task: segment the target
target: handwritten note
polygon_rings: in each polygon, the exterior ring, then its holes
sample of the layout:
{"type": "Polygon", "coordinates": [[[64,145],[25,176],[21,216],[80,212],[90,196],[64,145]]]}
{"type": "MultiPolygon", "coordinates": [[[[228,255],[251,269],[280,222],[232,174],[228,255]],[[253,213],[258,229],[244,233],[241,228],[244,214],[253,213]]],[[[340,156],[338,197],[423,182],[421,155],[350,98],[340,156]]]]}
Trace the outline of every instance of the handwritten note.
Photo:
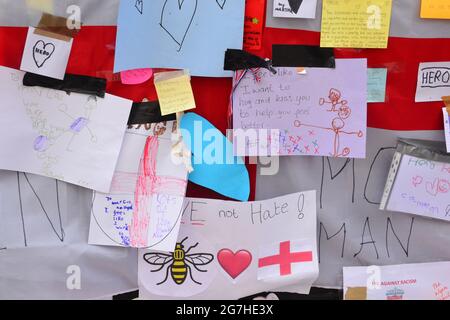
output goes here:
{"type": "Polygon", "coordinates": [[[450,267],[450,262],[434,262],[432,263],[408,264],[382,266],[360,267],[344,267],[343,271],[344,279],[344,300],[450,300],[450,276],[448,271],[450,267]],[[364,294],[355,295],[354,292],[364,292],[364,294]]]}
{"type": "Polygon", "coordinates": [[[196,108],[195,101],[190,81],[190,77],[188,73],[177,71],[171,72],[155,73],[155,85],[159,100],[162,114],[163,116],[196,108]]]}
{"type": "Polygon", "coordinates": [[[447,152],[450,153],[450,114],[447,108],[443,108],[443,114],[444,124],[445,136],[446,140],[447,152]]]}
{"type": "Polygon", "coordinates": [[[136,69],[134,70],[122,71],[120,74],[121,80],[123,84],[130,85],[135,85],[143,83],[149,80],[153,75],[153,69],[136,69]]]}
{"type": "Polygon", "coordinates": [[[323,0],[322,26],[321,35],[321,47],[361,48],[387,48],[390,25],[392,6],[392,0],[371,0],[367,1],[355,0],[348,0],[344,1],[334,0],[323,0]]]}
{"type": "Polygon", "coordinates": [[[62,80],[64,78],[73,42],[72,37],[67,41],[40,34],[35,33],[36,29],[31,27],[29,27],[20,69],[29,72],[62,80]]]}
{"type": "Polygon", "coordinates": [[[317,0],[273,0],[273,17],[288,18],[304,18],[315,19],[316,15],[317,0]]]}
{"type": "MultiPolygon", "coordinates": [[[[307,75],[298,74],[297,68],[278,68],[276,76],[266,70],[261,70],[256,76],[251,72],[247,72],[240,81],[236,80],[233,101],[234,142],[237,147],[236,152],[240,155],[247,155],[254,145],[260,145],[269,139],[269,145],[278,144],[279,155],[301,155],[364,158],[366,146],[367,90],[367,61],[363,59],[336,59],[336,69],[320,68],[307,68],[307,75]],[[273,136],[273,130],[279,130],[279,140],[273,136]]],[[[264,154],[265,150],[258,150],[252,154],[264,154]]]]}
{"type": "Polygon", "coordinates": [[[422,0],[421,5],[421,15],[420,13],[421,18],[434,19],[450,19],[450,2],[447,0],[422,0]]]}
{"type": "Polygon", "coordinates": [[[245,22],[244,25],[244,50],[260,50],[262,45],[262,39],[264,24],[265,0],[246,0],[245,22]]]}
{"type": "Polygon", "coordinates": [[[0,118],[0,133],[3,145],[0,149],[0,168],[42,175],[103,192],[109,192],[115,168],[125,133],[131,107],[132,101],[107,94],[104,99],[82,94],[73,93],[69,96],[65,92],[39,87],[23,87],[24,72],[0,66],[0,97],[2,101],[0,109],[5,116],[0,118]]]}
{"type": "MultiPolygon", "coordinates": [[[[390,211],[405,212],[450,221],[450,155],[448,163],[429,160],[419,158],[408,155],[401,156],[401,161],[398,157],[399,153],[396,153],[393,163],[399,163],[395,178],[385,209],[390,211]]],[[[389,179],[387,185],[386,191],[390,184],[389,179]]]]}
{"type": "Polygon", "coordinates": [[[368,103],[381,103],[385,102],[386,89],[387,73],[387,68],[368,68],[368,103]]]}
{"type": "Polygon", "coordinates": [[[308,293],[318,274],[316,196],[315,190],[287,195],[270,200],[254,202],[242,202],[187,198],[183,205],[182,227],[179,234],[177,246],[173,253],[162,254],[153,249],[139,250],[139,272],[140,294],[142,298],[151,299],[159,298],[174,299],[180,298],[209,299],[234,299],[285,286],[297,284],[297,292],[308,293]],[[173,273],[173,260],[177,257],[183,256],[184,267],[191,270],[191,274],[181,272],[177,274],[173,273]],[[289,252],[297,257],[291,261],[276,258],[280,253],[288,255],[289,252]],[[167,272],[172,272],[173,276],[166,277],[167,272]]]}
{"type": "Polygon", "coordinates": [[[416,95],[415,101],[419,102],[442,101],[442,97],[450,95],[450,62],[431,62],[427,63],[422,63],[419,65],[416,95]]]}
{"type": "Polygon", "coordinates": [[[120,157],[115,172],[111,190],[109,194],[95,192],[93,202],[89,238],[89,243],[96,245],[136,247],[146,247],[164,251],[174,250],[181,219],[181,211],[187,184],[187,171],[183,164],[176,165],[171,158],[171,135],[176,126],[173,122],[131,126],[126,133],[120,157]]]}

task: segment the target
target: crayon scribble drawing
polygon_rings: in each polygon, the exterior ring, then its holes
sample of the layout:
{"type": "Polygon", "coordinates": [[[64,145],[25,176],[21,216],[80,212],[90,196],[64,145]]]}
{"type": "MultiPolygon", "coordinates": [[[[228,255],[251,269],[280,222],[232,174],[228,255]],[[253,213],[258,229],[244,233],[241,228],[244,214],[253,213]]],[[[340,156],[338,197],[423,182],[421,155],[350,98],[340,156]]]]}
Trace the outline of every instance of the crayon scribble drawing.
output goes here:
{"type": "MultiPolygon", "coordinates": [[[[308,127],[332,131],[334,133],[333,152],[330,156],[333,157],[347,157],[351,152],[351,148],[347,147],[341,147],[341,135],[354,135],[358,138],[363,138],[364,134],[362,130],[356,131],[345,131],[346,122],[351,116],[352,111],[348,105],[347,101],[342,99],[341,93],[339,90],[332,88],[329,92],[328,100],[321,98],[319,102],[320,105],[331,104],[331,109],[325,111],[330,112],[337,114],[333,119],[330,127],[325,127],[309,124],[305,124],[298,120],[295,121],[295,127],[308,127]]],[[[309,133],[312,135],[312,131],[309,133]]]]}
{"type": "MultiPolygon", "coordinates": [[[[162,8],[160,24],[161,28],[167,32],[167,33],[179,47],[178,51],[181,51],[182,47],[197,13],[198,5],[198,0],[166,0],[162,8]]],[[[221,10],[223,10],[227,0],[215,0],[221,10]]]]}

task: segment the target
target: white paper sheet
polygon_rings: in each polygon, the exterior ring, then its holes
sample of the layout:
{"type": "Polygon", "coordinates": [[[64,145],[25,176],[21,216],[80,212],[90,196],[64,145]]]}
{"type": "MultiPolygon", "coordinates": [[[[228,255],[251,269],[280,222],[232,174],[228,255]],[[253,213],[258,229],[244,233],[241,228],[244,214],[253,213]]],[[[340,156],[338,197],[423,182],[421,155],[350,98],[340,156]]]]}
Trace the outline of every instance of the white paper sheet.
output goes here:
{"type": "Polygon", "coordinates": [[[450,96],[450,62],[430,62],[428,63],[421,63],[419,67],[417,83],[416,97],[415,101],[418,102],[441,101],[443,96],[450,96]]]}
{"type": "Polygon", "coordinates": [[[446,108],[443,108],[443,113],[444,125],[446,144],[447,148],[447,152],[450,153],[450,115],[446,108]]]}
{"type": "Polygon", "coordinates": [[[87,243],[92,192],[83,188],[67,184],[56,180],[34,175],[7,171],[0,171],[0,264],[0,299],[94,299],[105,296],[109,296],[137,289],[137,250],[126,248],[112,248],[91,246],[87,243]],[[79,279],[79,290],[77,285],[79,279]]]}
{"type": "Polygon", "coordinates": [[[163,254],[150,250],[139,250],[139,276],[141,297],[148,299],[174,299],[178,298],[201,299],[235,299],[292,284],[303,287],[298,291],[307,294],[318,274],[315,191],[285,195],[279,198],[258,202],[245,203],[203,199],[186,199],[178,245],[183,244],[184,261],[175,257],[183,257],[181,250],[175,250],[174,254],[163,254]]]}
{"type": "Polygon", "coordinates": [[[10,68],[0,67],[0,111],[9,116],[0,118],[0,169],[27,172],[42,175],[103,192],[109,192],[113,175],[123,140],[131,107],[132,101],[107,94],[104,99],[75,93],[68,95],[64,92],[40,87],[23,87],[22,82],[24,73],[10,68]]]}
{"type": "Polygon", "coordinates": [[[314,19],[316,16],[317,0],[273,0],[273,17],[290,18],[305,18],[314,19]],[[292,1],[294,8],[291,8],[290,3],[292,1]],[[298,4],[300,6],[297,8],[298,4]]]}
{"type": "Polygon", "coordinates": [[[450,300],[450,262],[434,262],[430,263],[394,265],[389,266],[349,267],[343,269],[344,275],[344,298],[351,298],[353,288],[359,288],[364,289],[367,300],[450,300]]]}
{"type": "Polygon", "coordinates": [[[394,156],[391,172],[394,180],[392,183],[389,178],[385,189],[386,196],[384,198],[387,203],[382,202],[381,208],[396,212],[405,212],[443,220],[450,221],[450,155],[449,158],[449,163],[438,162],[419,158],[405,154],[403,155],[397,152],[394,156]],[[399,164],[395,167],[394,162],[399,164]]]}
{"type": "Polygon", "coordinates": [[[173,251],[178,237],[183,203],[187,185],[187,170],[183,164],[175,164],[171,157],[171,135],[176,126],[176,122],[170,122],[141,126],[134,126],[127,131],[113,181],[112,188],[110,194],[94,193],[89,241],[90,244],[101,245],[119,246],[150,247],[154,250],[167,251],[173,251]],[[141,163],[149,137],[156,137],[158,145],[149,156],[150,161],[154,159],[155,178],[161,180],[157,185],[151,187],[148,194],[143,194],[138,182],[142,180],[140,169],[141,163]],[[148,224],[144,230],[138,231],[145,235],[142,243],[138,241],[138,236],[132,237],[140,218],[136,211],[139,206],[144,215],[149,215],[148,224]]]}
{"type": "MultiPolygon", "coordinates": [[[[319,278],[315,285],[325,287],[342,288],[342,270],[343,266],[384,265],[424,262],[440,260],[450,260],[450,248],[435,243],[448,243],[450,233],[450,224],[439,220],[426,218],[403,213],[396,213],[379,210],[379,206],[394,152],[399,138],[434,140],[443,140],[443,131],[392,131],[368,128],[367,159],[354,160],[308,157],[280,157],[279,170],[276,175],[257,175],[257,199],[265,199],[300,190],[314,189],[318,191],[318,220],[320,268],[319,278]]],[[[283,292],[287,289],[283,288],[276,291],[283,292]]]]}
{"type": "Polygon", "coordinates": [[[36,29],[32,27],[29,27],[21,64],[21,70],[61,80],[64,79],[66,69],[71,51],[73,40],[72,38],[68,41],[49,37],[35,33],[36,29]]]}

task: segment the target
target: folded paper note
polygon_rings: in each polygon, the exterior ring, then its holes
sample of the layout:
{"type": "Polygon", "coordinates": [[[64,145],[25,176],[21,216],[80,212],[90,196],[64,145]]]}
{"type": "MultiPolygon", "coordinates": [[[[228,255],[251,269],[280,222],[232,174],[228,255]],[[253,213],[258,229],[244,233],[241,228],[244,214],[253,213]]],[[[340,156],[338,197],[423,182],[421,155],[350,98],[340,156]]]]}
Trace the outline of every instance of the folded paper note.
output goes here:
{"type": "Polygon", "coordinates": [[[233,108],[233,120],[235,152],[239,155],[303,155],[360,158],[364,158],[366,147],[367,93],[367,63],[365,59],[336,59],[336,69],[322,68],[306,68],[306,75],[298,74],[297,68],[278,68],[275,76],[266,70],[260,70],[256,75],[252,72],[238,72],[234,81],[233,108]],[[280,131],[277,139],[275,130],[280,131]]]}
{"type": "Polygon", "coordinates": [[[124,136],[131,107],[132,101],[107,94],[104,99],[88,95],[73,93],[69,95],[62,91],[39,87],[23,87],[24,72],[0,66],[0,97],[2,101],[0,109],[4,115],[0,120],[0,132],[2,149],[0,148],[0,169],[26,172],[51,177],[88,188],[108,193],[124,136]]]}
{"type": "Polygon", "coordinates": [[[368,103],[384,103],[385,101],[386,90],[387,74],[387,68],[368,68],[368,103]]]}
{"type": "Polygon", "coordinates": [[[171,135],[176,128],[176,121],[153,124],[130,126],[125,137],[121,153],[114,176],[112,187],[109,194],[95,192],[94,196],[90,228],[89,243],[94,245],[127,246],[145,248],[150,248],[161,251],[173,251],[177,240],[181,217],[182,207],[187,185],[187,172],[184,164],[173,162],[171,150],[172,146],[171,135]]]}
{"type": "Polygon", "coordinates": [[[448,271],[450,267],[450,262],[433,262],[431,263],[409,264],[398,265],[359,267],[344,267],[343,271],[344,281],[344,300],[450,300],[450,274],[448,271]]]}
{"type": "Polygon", "coordinates": [[[61,39],[58,34],[47,33],[38,33],[36,28],[29,27],[20,69],[29,72],[61,80],[64,78],[73,42],[73,38],[61,39]]]}
{"type": "Polygon", "coordinates": [[[200,116],[194,113],[188,113],[183,116],[181,123],[181,127],[184,141],[188,149],[192,150],[193,158],[193,166],[194,170],[189,176],[190,181],[215,191],[218,193],[230,198],[242,201],[248,201],[250,193],[250,184],[248,171],[242,158],[233,156],[233,146],[224,135],[207,120],[200,116]]]}
{"type": "Polygon", "coordinates": [[[380,209],[385,210],[410,213],[438,219],[450,221],[450,155],[446,155],[445,143],[432,141],[410,140],[401,140],[398,145],[392,163],[381,202],[380,209]]]}
{"type": "Polygon", "coordinates": [[[149,68],[145,69],[139,69],[123,71],[120,74],[121,80],[123,84],[130,85],[135,85],[143,83],[149,80],[153,75],[153,69],[147,69],[149,68]]]}
{"type": "Polygon", "coordinates": [[[162,254],[153,250],[139,250],[139,274],[140,294],[143,299],[236,299],[293,284],[297,285],[296,292],[307,294],[318,275],[318,264],[316,226],[316,191],[310,191],[288,195],[274,199],[256,202],[244,203],[204,199],[186,199],[183,208],[183,219],[177,246],[173,253],[162,254]]]}
{"type": "Polygon", "coordinates": [[[444,125],[445,135],[446,141],[447,153],[450,153],[450,113],[448,109],[447,108],[443,108],[444,125]]]}
{"type": "Polygon", "coordinates": [[[315,19],[316,15],[317,0],[273,0],[273,17],[288,18],[306,18],[315,19]]]}
{"type": "Polygon", "coordinates": [[[211,1],[189,0],[144,0],[136,1],[122,0],[120,4],[114,72],[142,68],[156,68],[189,69],[193,76],[223,77],[227,76],[231,77],[232,73],[223,70],[223,60],[225,51],[229,48],[242,49],[243,41],[245,0],[223,0],[211,1]]]}
{"type": "Polygon", "coordinates": [[[421,63],[419,66],[416,95],[415,102],[442,101],[442,96],[446,96],[450,95],[450,62],[430,62],[428,63],[421,63]]]}
{"type": "Polygon", "coordinates": [[[450,2],[447,0],[421,0],[421,12],[420,14],[421,18],[436,19],[450,19],[450,2]]]}
{"type": "Polygon", "coordinates": [[[164,72],[155,74],[154,81],[160,104],[161,112],[163,116],[188,110],[194,109],[196,108],[195,101],[191,84],[191,79],[187,71],[174,71],[172,72],[164,72]]]}
{"type": "Polygon", "coordinates": [[[387,48],[390,25],[392,6],[392,0],[374,0],[362,2],[361,0],[349,0],[343,1],[327,0],[323,0],[322,26],[321,33],[321,47],[327,47],[350,48],[387,48]]]}

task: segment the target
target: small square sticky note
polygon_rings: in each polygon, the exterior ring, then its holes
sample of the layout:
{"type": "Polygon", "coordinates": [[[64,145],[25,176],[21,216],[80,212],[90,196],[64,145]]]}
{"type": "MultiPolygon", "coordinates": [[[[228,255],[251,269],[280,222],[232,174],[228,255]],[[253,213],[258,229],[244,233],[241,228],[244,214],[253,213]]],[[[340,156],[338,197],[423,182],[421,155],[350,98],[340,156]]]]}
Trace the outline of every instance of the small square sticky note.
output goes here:
{"type": "Polygon", "coordinates": [[[436,19],[450,19],[450,1],[448,0],[422,0],[421,5],[421,15],[420,13],[421,18],[436,19]]]}
{"type": "Polygon", "coordinates": [[[392,6],[392,0],[323,0],[322,24],[321,37],[321,47],[354,48],[387,48],[390,26],[392,6]]]}
{"type": "Polygon", "coordinates": [[[188,110],[195,109],[196,107],[190,80],[191,80],[190,75],[184,71],[174,71],[172,72],[164,72],[155,74],[155,85],[158,97],[160,103],[161,113],[163,116],[188,110]]]}
{"type": "Polygon", "coordinates": [[[59,39],[57,34],[53,37],[35,32],[36,28],[30,27],[29,28],[22,59],[20,70],[29,72],[57,79],[62,80],[64,78],[73,42],[72,38],[67,41],[59,39]]]}
{"type": "Polygon", "coordinates": [[[385,101],[386,86],[387,76],[387,68],[368,68],[368,103],[384,103],[385,101]]]}

